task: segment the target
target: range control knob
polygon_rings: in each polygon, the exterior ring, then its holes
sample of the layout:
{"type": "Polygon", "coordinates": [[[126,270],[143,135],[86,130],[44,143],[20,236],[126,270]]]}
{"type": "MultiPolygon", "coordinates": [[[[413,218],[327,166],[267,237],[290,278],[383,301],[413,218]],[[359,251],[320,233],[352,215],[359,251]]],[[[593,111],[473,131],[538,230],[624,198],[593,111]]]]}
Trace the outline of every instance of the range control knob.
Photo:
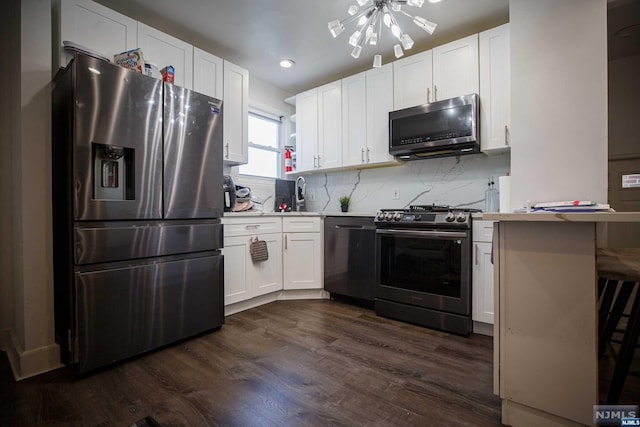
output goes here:
{"type": "Polygon", "coordinates": [[[457,223],[458,222],[465,222],[467,218],[466,214],[463,212],[459,212],[456,218],[457,223]]]}
{"type": "Polygon", "coordinates": [[[386,213],[385,218],[387,221],[391,221],[393,218],[393,213],[389,212],[390,213],[386,213]]]}
{"type": "Polygon", "coordinates": [[[379,212],[377,215],[376,219],[379,221],[383,221],[385,216],[383,212],[379,212]]]}
{"type": "Polygon", "coordinates": [[[415,221],[419,221],[421,220],[421,216],[420,214],[416,214],[415,217],[415,221]]]}
{"type": "Polygon", "coordinates": [[[398,212],[396,212],[393,217],[394,220],[396,221],[400,221],[402,218],[402,214],[398,212]]]}
{"type": "Polygon", "coordinates": [[[445,218],[446,221],[449,222],[453,222],[456,218],[453,212],[448,212],[446,217],[445,218]]]}

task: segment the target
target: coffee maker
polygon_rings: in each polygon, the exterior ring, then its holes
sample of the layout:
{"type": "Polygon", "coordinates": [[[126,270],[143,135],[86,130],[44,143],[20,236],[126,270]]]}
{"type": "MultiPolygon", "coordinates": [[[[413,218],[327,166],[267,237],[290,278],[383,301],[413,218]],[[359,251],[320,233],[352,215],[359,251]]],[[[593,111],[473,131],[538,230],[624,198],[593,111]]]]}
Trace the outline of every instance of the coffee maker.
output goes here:
{"type": "Polygon", "coordinates": [[[231,212],[234,210],[236,197],[236,189],[235,184],[230,176],[226,175],[223,178],[223,191],[224,201],[223,206],[225,212],[231,212]]]}

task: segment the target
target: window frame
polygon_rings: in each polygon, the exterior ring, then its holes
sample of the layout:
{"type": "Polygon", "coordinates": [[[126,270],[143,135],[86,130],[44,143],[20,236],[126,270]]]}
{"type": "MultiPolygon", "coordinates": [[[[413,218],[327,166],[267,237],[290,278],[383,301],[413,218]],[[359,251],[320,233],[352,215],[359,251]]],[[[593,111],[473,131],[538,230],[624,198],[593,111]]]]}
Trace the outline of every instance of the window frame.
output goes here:
{"type": "Polygon", "coordinates": [[[258,118],[278,123],[277,147],[270,147],[260,144],[255,143],[250,140],[248,142],[248,147],[275,153],[278,160],[276,164],[276,172],[275,177],[247,174],[240,171],[240,165],[238,166],[237,175],[240,176],[262,179],[272,179],[281,178],[283,174],[283,162],[282,158],[284,134],[285,133],[284,124],[284,115],[275,114],[257,108],[249,107],[248,117],[252,116],[258,118]]]}

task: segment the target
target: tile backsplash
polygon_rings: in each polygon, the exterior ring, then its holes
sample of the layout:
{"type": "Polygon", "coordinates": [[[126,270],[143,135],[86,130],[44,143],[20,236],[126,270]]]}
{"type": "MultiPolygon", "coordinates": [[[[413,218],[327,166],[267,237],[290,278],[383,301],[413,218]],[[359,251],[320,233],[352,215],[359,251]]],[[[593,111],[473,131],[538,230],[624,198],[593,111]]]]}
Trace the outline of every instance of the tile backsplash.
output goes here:
{"type": "MultiPolygon", "coordinates": [[[[323,212],[340,212],[339,197],[351,196],[350,212],[375,212],[382,208],[401,208],[416,204],[438,204],[481,209],[485,206],[485,192],[489,178],[493,177],[497,188],[498,178],[510,171],[510,155],[506,153],[488,156],[482,154],[411,161],[395,166],[365,169],[355,169],[321,172],[305,175],[307,193],[306,198],[306,211],[323,212]]],[[[268,213],[274,210],[275,196],[275,181],[249,177],[234,176],[235,183],[251,187],[253,195],[264,201],[263,210],[268,213]]]]}

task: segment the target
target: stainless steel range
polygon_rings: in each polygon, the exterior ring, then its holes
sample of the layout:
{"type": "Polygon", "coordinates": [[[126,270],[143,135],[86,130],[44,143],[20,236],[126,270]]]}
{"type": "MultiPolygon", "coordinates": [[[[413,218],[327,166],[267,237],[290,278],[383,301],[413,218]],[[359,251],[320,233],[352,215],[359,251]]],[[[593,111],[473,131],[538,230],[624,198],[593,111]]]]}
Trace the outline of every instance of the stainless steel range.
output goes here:
{"type": "Polygon", "coordinates": [[[466,336],[472,331],[471,308],[471,213],[475,210],[452,208],[447,206],[421,205],[403,209],[383,209],[377,215],[374,221],[376,225],[376,287],[375,310],[378,315],[397,319],[466,336]]]}

